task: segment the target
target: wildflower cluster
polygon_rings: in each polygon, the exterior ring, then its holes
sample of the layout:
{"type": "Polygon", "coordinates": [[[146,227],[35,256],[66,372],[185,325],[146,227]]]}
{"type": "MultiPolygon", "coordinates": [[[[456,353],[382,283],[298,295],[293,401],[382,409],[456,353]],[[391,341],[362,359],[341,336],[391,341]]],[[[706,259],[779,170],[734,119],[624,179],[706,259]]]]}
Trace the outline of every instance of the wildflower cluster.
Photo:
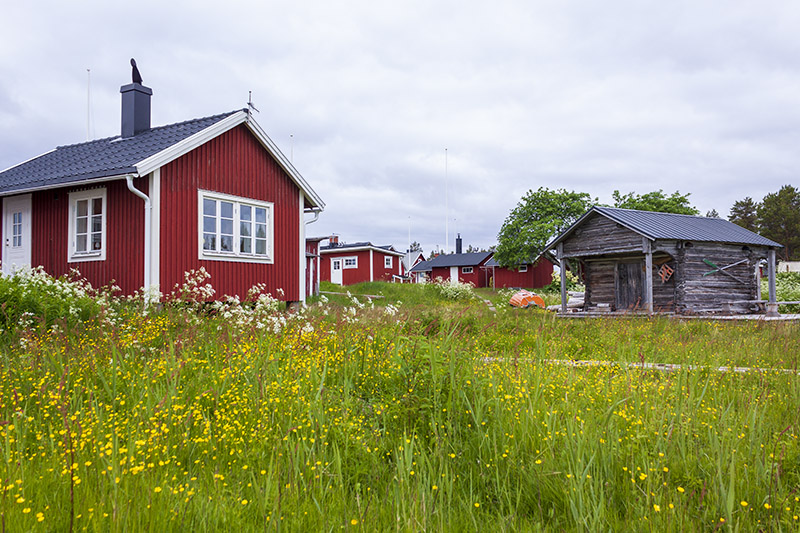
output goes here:
{"type": "Polygon", "coordinates": [[[472,299],[476,296],[473,290],[474,285],[468,282],[466,283],[455,280],[445,280],[439,277],[434,280],[433,285],[438,293],[443,297],[450,300],[467,300],[472,299]]]}
{"type": "Polygon", "coordinates": [[[0,276],[0,327],[9,330],[23,329],[39,325],[50,327],[59,321],[70,325],[92,319],[114,322],[117,313],[112,296],[117,287],[112,287],[102,290],[96,290],[74,270],[67,276],[54,278],[45,273],[42,267],[27,267],[16,271],[12,276],[0,276]]]}

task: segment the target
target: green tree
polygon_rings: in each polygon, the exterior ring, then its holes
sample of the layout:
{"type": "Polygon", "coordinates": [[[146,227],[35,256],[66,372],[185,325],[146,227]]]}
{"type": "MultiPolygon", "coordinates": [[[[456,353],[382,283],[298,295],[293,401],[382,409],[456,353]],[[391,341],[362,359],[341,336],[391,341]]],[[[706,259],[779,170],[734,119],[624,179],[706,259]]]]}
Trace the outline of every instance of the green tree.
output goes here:
{"type": "Polygon", "coordinates": [[[800,191],[791,185],[785,185],[778,192],[767,194],[757,208],[758,222],[761,234],[765,237],[784,245],[784,249],[778,252],[784,260],[800,259],[800,191]]]}
{"type": "Polygon", "coordinates": [[[692,215],[699,215],[699,210],[690,204],[689,200],[690,192],[683,195],[676,191],[668,196],[661,190],[638,195],[632,192],[623,195],[616,189],[612,195],[614,202],[614,207],[639,210],[692,215]]]}
{"type": "Polygon", "coordinates": [[[507,267],[529,262],[537,257],[543,250],[548,242],[566,229],[582,215],[592,205],[592,199],[589,194],[560,189],[552,190],[541,187],[537,191],[529,190],[505,220],[498,235],[498,243],[494,257],[499,264],[507,267]]]}
{"type": "Polygon", "coordinates": [[[411,243],[410,247],[409,252],[417,252],[417,251],[421,252],[423,251],[420,243],[416,241],[415,241],[411,243]]]}
{"type": "Polygon", "coordinates": [[[730,214],[728,220],[744,228],[754,232],[759,232],[758,221],[758,212],[759,204],[754,202],[752,198],[748,196],[741,200],[734,203],[730,210],[730,214]]]}
{"type": "Polygon", "coordinates": [[[709,218],[720,218],[719,213],[715,210],[717,209],[712,209],[706,213],[706,217],[709,218]]]}

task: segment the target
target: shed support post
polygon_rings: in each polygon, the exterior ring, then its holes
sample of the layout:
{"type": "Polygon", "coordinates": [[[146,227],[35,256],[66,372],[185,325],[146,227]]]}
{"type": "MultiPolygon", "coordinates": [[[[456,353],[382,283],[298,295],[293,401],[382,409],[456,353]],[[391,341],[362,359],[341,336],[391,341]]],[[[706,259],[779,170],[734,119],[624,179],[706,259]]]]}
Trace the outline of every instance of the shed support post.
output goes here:
{"type": "Polygon", "coordinates": [[[652,315],[654,311],[653,298],[653,254],[650,240],[646,238],[643,238],[643,246],[645,253],[645,304],[648,314],[652,315]]]}
{"type": "Polygon", "coordinates": [[[559,243],[557,246],[557,254],[559,262],[560,274],[561,307],[561,312],[566,314],[567,310],[567,302],[566,279],[566,261],[563,257],[563,244],[559,243]]]}
{"type": "Polygon", "coordinates": [[[769,249],[768,254],[768,282],[769,298],[767,306],[767,316],[779,316],[776,295],[776,253],[775,249],[769,249]]]}

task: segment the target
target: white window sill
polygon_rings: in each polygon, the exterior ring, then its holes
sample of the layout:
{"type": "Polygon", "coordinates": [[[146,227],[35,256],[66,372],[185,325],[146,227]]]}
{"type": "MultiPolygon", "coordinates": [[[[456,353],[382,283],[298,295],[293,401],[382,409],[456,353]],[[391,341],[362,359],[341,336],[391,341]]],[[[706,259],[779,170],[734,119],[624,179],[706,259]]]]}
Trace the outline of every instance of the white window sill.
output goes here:
{"type": "Polygon", "coordinates": [[[270,264],[274,264],[274,260],[268,256],[238,255],[233,253],[215,252],[202,252],[199,258],[201,260],[236,262],[253,263],[270,264]]]}

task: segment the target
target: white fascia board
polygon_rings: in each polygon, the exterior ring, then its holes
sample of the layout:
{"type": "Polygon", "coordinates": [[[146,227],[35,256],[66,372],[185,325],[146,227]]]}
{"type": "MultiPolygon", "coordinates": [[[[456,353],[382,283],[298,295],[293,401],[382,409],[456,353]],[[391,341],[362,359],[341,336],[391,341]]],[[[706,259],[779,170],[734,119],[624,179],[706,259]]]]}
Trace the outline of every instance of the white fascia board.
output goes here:
{"type": "Polygon", "coordinates": [[[302,176],[253,118],[249,116],[246,121],[248,127],[298,186],[312,203],[313,207],[319,208],[319,210],[324,210],[325,203],[321,198],[310,186],[302,176]]]}
{"type": "Polygon", "coordinates": [[[120,174],[122,175],[109,176],[85,180],[55,184],[11,190],[11,191],[0,192],[0,197],[13,196],[26,193],[63,188],[78,188],[90,186],[100,183],[125,179],[130,176],[138,179],[139,175],[127,174],[120,174]]]}
{"type": "Polygon", "coordinates": [[[328,254],[337,253],[348,254],[355,251],[374,251],[389,255],[398,256],[402,257],[406,255],[401,252],[392,251],[377,247],[373,246],[364,246],[360,247],[345,247],[333,249],[320,250],[320,254],[328,254]]]}
{"type": "Polygon", "coordinates": [[[137,170],[139,175],[146,175],[158,168],[159,168],[180,157],[240,124],[247,120],[247,113],[244,111],[239,111],[199,132],[135,164],[137,170]]]}
{"type": "Polygon", "coordinates": [[[312,203],[313,207],[323,211],[325,204],[319,196],[310,186],[263,130],[247,112],[243,110],[233,114],[201,131],[168,148],[141,161],[135,165],[139,175],[146,175],[191,151],[209,141],[241,124],[245,123],[250,130],[312,203]]]}

